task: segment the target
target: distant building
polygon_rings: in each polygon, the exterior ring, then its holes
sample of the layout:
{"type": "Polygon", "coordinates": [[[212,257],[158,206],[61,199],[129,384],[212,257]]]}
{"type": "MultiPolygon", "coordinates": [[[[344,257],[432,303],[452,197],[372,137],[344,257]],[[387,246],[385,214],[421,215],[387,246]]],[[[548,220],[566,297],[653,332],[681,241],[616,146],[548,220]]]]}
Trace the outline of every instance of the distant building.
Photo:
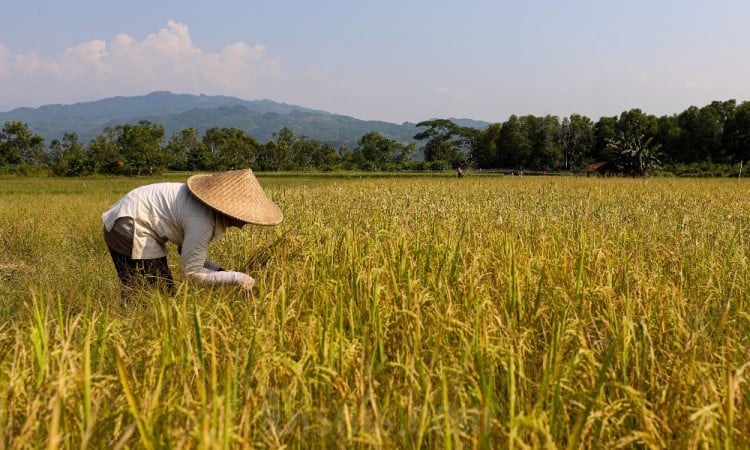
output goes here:
{"type": "Polygon", "coordinates": [[[587,177],[594,173],[595,173],[599,176],[604,176],[612,174],[617,173],[616,168],[610,164],[605,162],[595,162],[597,163],[592,163],[585,167],[581,172],[586,174],[587,177]]]}

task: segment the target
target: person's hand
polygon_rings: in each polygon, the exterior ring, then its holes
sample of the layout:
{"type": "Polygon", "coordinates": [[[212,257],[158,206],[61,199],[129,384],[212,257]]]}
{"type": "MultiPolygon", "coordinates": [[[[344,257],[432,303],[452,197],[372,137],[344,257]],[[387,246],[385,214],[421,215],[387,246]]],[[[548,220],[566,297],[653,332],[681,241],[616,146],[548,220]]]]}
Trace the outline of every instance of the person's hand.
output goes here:
{"type": "Polygon", "coordinates": [[[241,287],[241,288],[245,294],[251,294],[256,282],[254,278],[249,276],[247,276],[247,278],[242,282],[241,287]]]}

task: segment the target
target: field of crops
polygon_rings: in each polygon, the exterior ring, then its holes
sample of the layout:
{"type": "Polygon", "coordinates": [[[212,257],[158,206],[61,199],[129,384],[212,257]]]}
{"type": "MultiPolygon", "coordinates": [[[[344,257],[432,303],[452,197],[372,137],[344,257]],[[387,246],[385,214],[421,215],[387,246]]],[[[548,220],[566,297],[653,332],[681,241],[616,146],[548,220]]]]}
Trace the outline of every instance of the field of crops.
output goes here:
{"type": "MultiPolygon", "coordinates": [[[[258,280],[252,298],[232,288],[213,289],[182,283],[175,298],[147,291],[127,306],[121,304],[115,272],[101,236],[101,212],[134,186],[160,180],[185,181],[186,174],[159,178],[67,179],[0,178],[0,448],[334,448],[745,448],[750,446],[750,271],[750,238],[750,183],[744,180],[606,179],[563,177],[414,177],[360,178],[259,176],[261,183],[287,216],[283,224],[273,228],[247,226],[212,244],[210,258],[226,267],[247,271],[258,280]]],[[[176,248],[169,257],[179,282],[176,248]]]]}

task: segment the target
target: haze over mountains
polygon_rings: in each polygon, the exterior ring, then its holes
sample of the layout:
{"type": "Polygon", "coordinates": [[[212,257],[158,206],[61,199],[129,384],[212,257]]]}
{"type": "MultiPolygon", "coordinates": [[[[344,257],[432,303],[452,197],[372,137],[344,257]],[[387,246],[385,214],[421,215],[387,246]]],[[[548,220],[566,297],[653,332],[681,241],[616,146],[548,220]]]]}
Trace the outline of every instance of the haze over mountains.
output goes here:
{"type": "MultiPolygon", "coordinates": [[[[160,91],[141,96],[117,97],[68,105],[47,105],[36,108],[20,108],[0,113],[0,124],[10,121],[26,122],[31,131],[44,137],[47,145],[54,139],[61,139],[66,132],[77,132],[80,143],[87,144],[106,128],[147,120],[164,126],[167,141],[174,133],[187,128],[197,128],[202,135],[210,127],[241,129],[261,143],[273,140],[273,134],[286,127],[298,136],[332,144],[337,147],[344,145],[355,148],[360,137],[372,131],[399,142],[409,142],[420,129],[413,123],[396,124],[382,121],[367,121],[323,111],[266,100],[245,100],[234,97],[181,94],[160,91]]],[[[450,119],[459,125],[483,129],[489,123],[467,119],[450,119]]]]}

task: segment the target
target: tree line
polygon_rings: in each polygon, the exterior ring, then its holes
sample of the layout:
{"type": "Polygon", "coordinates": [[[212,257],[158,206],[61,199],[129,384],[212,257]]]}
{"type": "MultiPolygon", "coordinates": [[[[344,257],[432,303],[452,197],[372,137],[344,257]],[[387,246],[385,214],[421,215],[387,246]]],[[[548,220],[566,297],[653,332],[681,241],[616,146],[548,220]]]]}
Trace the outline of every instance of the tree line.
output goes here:
{"type": "Polygon", "coordinates": [[[75,133],[68,133],[48,145],[23,122],[7,121],[0,132],[0,171],[22,173],[45,171],[62,176],[82,176],[96,173],[137,175],[158,173],[165,170],[216,171],[250,167],[260,171],[346,170],[384,171],[413,170],[447,170],[462,165],[482,169],[545,171],[577,171],[593,162],[606,162],[617,172],[641,175],[659,167],[678,175],[727,175],[735,165],[750,158],[750,102],[716,101],[702,107],[691,106],[679,114],[657,117],[636,109],[625,111],[618,116],[602,117],[595,122],[586,116],[573,114],[560,120],[557,116],[512,115],[507,121],[479,129],[459,126],[447,119],[433,119],[416,124],[421,129],[411,142],[399,142],[375,132],[366,133],[358,140],[356,148],[340,147],[296,135],[286,127],[274,134],[272,140],[262,143],[238,128],[209,128],[202,136],[196,128],[184,128],[167,139],[162,125],[148,121],[108,127],[85,146],[75,133]]]}
{"type": "Polygon", "coordinates": [[[604,117],[595,122],[585,116],[574,114],[560,121],[554,116],[512,116],[503,124],[494,124],[476,134],[471,147],[470,160],[476,167],[485,168],[499,167],[546,171],[565,170],[577,171],[592,162],[607,162],[618,172],[640,175],[651,169],[660,167],[677,175],[713,175],[728,174],[732,167],[750,158],[750,101],[737,104],[736,100],[716,101],[702,107],[691,106],[679,114],[657,117],[636,109],[625,111],[618,116],[604,117]]]}

